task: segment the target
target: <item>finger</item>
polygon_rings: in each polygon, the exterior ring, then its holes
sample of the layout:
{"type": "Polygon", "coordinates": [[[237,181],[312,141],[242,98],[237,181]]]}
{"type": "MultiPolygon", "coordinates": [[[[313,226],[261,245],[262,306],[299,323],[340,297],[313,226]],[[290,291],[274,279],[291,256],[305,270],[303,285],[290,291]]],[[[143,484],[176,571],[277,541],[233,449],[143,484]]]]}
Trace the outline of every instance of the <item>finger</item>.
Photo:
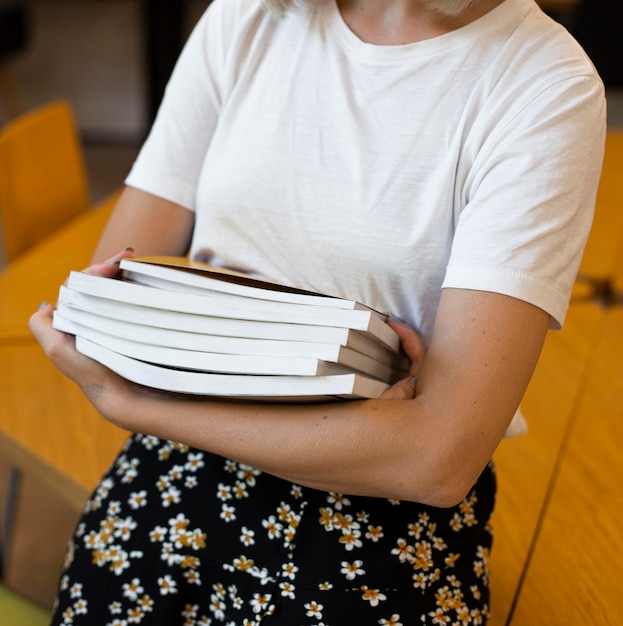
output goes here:
{"type": "Polygon", "coordinates": [[[417,377],[408,377],[397,382],[384,392],[380,397],[380,399],[397,399],[401,400],[408,399],[412,399],[416,396],[415,390],[415,386],[417,382],[417,377]]]}
{"type": "Polygon", "coordinates": [[[67,344],[73,344],[73,338],[58,331],[53,328],[53,316],[54,308],[49,303],[43,303],[37,312],[32,315],[29,320],[29,328],[48,356],[56,353],[67,344]]]}
{"type": "Polygon", "coordinates": [[[117,275],[119,271],[119,264],[122,259],[131,258],[134,256],[134,252],[133,248],[128,246],[105,262],[92,265],[83,270],[84,273],[110,277],[117,275]]]}
{"type": "Polygon", "coordinates": [[[413,376],[418,373],[426,352],[426,347],[420,334],[403,322],[389,321],[388,323],[395,331],[398,335],[400,340],[402,348],[411,363],[410,372],[413,376]]]}

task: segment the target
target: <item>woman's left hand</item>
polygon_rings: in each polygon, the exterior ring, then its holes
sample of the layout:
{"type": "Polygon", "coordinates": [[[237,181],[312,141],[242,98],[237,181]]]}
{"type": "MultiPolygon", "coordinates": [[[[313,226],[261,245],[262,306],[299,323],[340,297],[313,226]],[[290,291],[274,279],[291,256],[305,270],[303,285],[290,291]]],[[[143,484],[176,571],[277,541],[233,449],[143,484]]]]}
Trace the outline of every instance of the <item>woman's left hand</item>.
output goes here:
{"type": "Polygon", "coordinates": [[[417,377],[420,371],[426,352],[426,347],[419,333],[406,324],[399,322],[391,321],[387,323],[396,331],[400,339],[402,349],[410,361],[409,375],[403,379],[394,384],[381,395],[379,399],[414,399],[416,392],[417,377]]]}

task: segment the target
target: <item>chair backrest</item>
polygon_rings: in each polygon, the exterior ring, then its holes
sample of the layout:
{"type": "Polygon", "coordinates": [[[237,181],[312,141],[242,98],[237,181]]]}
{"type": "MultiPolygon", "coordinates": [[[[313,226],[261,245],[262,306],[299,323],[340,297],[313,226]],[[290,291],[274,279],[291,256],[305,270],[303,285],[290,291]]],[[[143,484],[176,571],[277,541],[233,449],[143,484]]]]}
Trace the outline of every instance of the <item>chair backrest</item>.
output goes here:
{"type": "Polygon", "coordinates": [[[66,101],[58,101],[24,114],[10,121],[0,132],[0,218],[2,225],[5,261],[9,262],[88,208],[89,194],[85,162],[80,141],[70,106],[66,101]]]}

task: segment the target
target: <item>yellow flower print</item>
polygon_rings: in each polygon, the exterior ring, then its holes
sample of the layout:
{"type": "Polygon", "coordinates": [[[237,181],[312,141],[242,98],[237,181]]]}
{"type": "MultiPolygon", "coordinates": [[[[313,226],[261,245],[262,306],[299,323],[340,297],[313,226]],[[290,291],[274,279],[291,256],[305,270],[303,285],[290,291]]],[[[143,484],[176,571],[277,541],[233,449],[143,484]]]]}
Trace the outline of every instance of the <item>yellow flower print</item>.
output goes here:
{"type": "Polygon", "coordinates": [[[195,570],[191,570],[184,572],[184,577],[188,584],[193,584],[199,586],[201,585],[201,580],[199,572],[195,570]]]}
{"type": "Polygon", "coordinates": [[[429,612],[428,616],[433,617],[432,624],[438,624],[442,625],[450,623],[452,619],[448,615],[444,613],[443,609],[439,608],[433,612],[429,612]]]}
{"type": "Polygon", "coordinates": [[[401,622],[399,621],[400,619],[400,615],[398,614],[394,614],[388,619],[380,619],[379,622],[382,626],[403,626],[401,622]]]}
{"type": "Polygon", "coordinates": [[[242,555],[238,558],[234,559],[233,563],[235,568],[241,571],[249,571],[254,565],[254,561],[242,555]]]}
{"type": "Polygon", "coordinates": [[[363,543],[360,539],[361,533],[359,530],[354,529],[347,532],[343,532],[342,537],[341,535],[338,542],[342,543],[347,551],[351,551],[355,548],[362,547],[363,543]]]}
{"type": "Polygon", "coordinates": [[[320,525],[324,526],[325,530],[329,531],[333,530],[333,526],[334,516],[332,509],[328,508],[320,508],[320,516],[319,521],[320,525]]]}
{"type": "Polygon", "coordinates": [[[407,541],[401,538],[397,542],[397,547],[393,549],[391,553],[398,556],[400,562],[413,562],[414,557],[413,554],[415,551],[414,547],[406,542],[407,541]]]}
{"type": "Polygon", "coordinates": [[[128,620],[129,624],[135,623],[139,623],[143,620],[144,616],[142,611],[139,607],[129,608],[127,612],[128,620]]]}
{"type": "Polygon", "coordinates": [[[414,585],[415,588],[424,589],[426,589],[427,585],[427,576],[419,572],[413,575],[414,585]]]}
{"type": "Polygon", "coordinates": [[[415,543],[415,556],[413,562],[414,569],[428,571],[433,565],[432,552],[431,545],[427,542],[423,541],[415,543]]]}
{"type": "Polygon", "coordinates": [[[144,612],[149,612],[153,611],[154,601],[149,595],[145,594],[138,600],[138,604],[144,612]]]}
{"type": "Polygon", "coordinates": [[[382,538],[384,537],[383,526],[368,526],[368,531],[365,536],[365,538],[370,540],[376,543],[382,538]]]}
{"type": "Polygon", "coordinates": [[[354,529],[358,529],[361,525],[355,521],[351,515],[344,515],[339,512],[335,514],[333,524],[335,529],[341,529],[344,533],[349,532],[354,529]]]}
{"type": "Polygon", "coordinates": [[[376,607],[381,602],[387,599],[386,595],[382,593],[377,589],[371,589],[366,586],[363,586],[360,588],[363,593],[362,595],[362,599],[368,601],[372,607],[376,607]]]}

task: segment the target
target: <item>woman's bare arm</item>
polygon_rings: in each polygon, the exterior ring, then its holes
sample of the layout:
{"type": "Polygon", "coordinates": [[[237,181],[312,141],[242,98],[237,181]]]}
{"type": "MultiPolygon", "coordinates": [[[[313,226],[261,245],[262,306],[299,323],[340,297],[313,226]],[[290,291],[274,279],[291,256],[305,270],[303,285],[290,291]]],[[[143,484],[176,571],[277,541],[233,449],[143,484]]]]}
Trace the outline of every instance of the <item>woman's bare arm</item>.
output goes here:
{"type": "Polygon", "coordinates": [[[179,205],[131,187],[126,186],[105,228],[92,257],[92,263],[100,263],[110,258],[126,246],[131,246],[137,256],[152,255],[185,255],[188,250],[194,222],[194,213],[179,205]]]}
{"type": "Polygon", "coordinates": [[[72,339],[51,330],[51,309],[40,311],[31,318],[31,327],[47,353],[65,374],[77,382],[104,416],[124,428],[182,442],[243,462],[300,484],[331,491],[412,500],[437,506],[450,506],[460,501],[472,486],[501,439],[524,392],[538,358],[548,326],[549,315],[527,303],[495,293],[454,289],[444,290],[431,345],[425,357],[415,399],[385,399],[303,406],[250,404],[204,399],[199,400],[147,391],[124,380],[74,351],[72,339]]]}

